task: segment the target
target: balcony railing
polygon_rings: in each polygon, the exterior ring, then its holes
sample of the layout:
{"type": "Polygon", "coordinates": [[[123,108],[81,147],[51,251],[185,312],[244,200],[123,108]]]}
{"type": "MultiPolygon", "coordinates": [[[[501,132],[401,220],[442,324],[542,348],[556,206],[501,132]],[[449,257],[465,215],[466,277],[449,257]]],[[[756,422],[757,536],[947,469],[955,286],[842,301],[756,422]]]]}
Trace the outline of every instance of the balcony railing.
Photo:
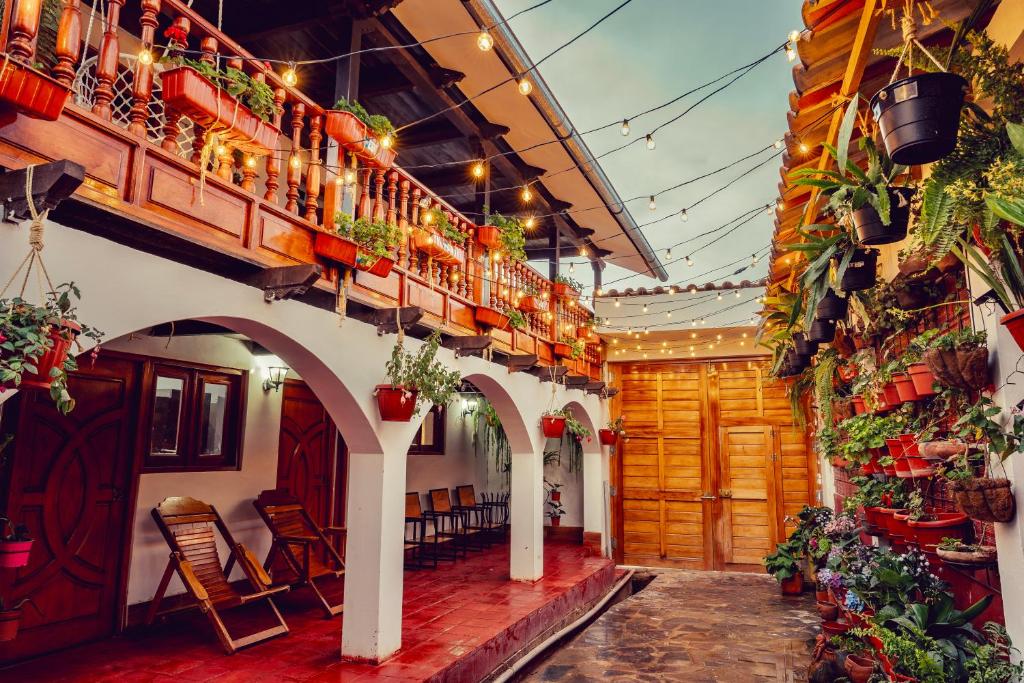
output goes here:
{"type": "MultiPolygon", "coordinates": [[[[0,43],[12,62],[45,64],[48,73],[71,93],[63,114],[53,123],[23,116],[0,130],[0,162],[12,167],[62,157],[84,164],[88,178],[77,195],[92,206],[236,259],[263,267],[315,262],[325,266],[319,289],[346,292],[350,299],[371,307],[420,306],[429,322],[457,334],[478,334],[477,306],[507,312],[532,291],[548,304],[546,310],[525,313],[525,330],[491,330],[496,343],[507,351],[537,354],[543,364],[558,364],[552,345],[593,323],[591,312],[574,301],[558,302],[547,279],[526,264],[497,259],[477,240],[475,224],[397,165],[386,170],[357,165],[354,158],[325,146],[325,110],[179,0],[127,0],[138,3],[138,26],[120,26],[125,0],[107,0],[105,13],[81,5],[80,0],[64,0],[58,26],[40,27],[41,0],[17,0],[5,3],[0,43]],[[223,125],[209,130],[164,104],[162,75],[168,69],[158,60],[169,35],[185,45],[198,61],[234,67],[272,88],[277,111],[269,122],[280,131],[275,144],[265,155],[244,141],[221,139],[223,125]],[[318,231],[333,231],[337,210],[399,226],[402,236],[391,275],[383,278],[319,258],[313,245],[318,231]],[[417,248],[414,236],[432,231],[426,217],[439,210],[466,239],[459,261],[443,263],[417,248]],[[40,30],[56,33],[53,55],[38,54],[40,30]]],[[[582,360],[565,362],[578,374],[599,376],[600,357],[596,346],[588,346],[582,360]]]]}

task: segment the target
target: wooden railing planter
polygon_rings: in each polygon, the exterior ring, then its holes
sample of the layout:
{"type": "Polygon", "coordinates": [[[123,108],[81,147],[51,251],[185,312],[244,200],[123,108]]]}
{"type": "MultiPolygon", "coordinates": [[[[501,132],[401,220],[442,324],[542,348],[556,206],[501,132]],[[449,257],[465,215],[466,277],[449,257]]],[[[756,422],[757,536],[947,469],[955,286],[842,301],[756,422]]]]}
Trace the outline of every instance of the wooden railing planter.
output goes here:
{"type": "Polygon", "coordinates": [[[27,65],[14,60],[8,59],[0,72],[0,126],[13,122],[18,114],[49,121],[55,121],[60,117],[71,89],[49,76],[27,65]]]}
{"type": "Polygon", "coordinates": [[[337,110],[328,110],[325,114],[325,132],[341,146],[376,168],[384,170],[389,169],[393,166],[396,156],[396,151],[392,148],[384,148],[370,133],[366,125],[350,112],[337,110]]]}

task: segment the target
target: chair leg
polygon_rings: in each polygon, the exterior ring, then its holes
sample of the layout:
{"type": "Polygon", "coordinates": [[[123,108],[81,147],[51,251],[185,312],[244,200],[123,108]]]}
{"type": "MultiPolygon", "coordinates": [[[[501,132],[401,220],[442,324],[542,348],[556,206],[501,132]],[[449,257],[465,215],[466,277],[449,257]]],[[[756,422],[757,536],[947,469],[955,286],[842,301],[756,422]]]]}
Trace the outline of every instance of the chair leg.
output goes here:
{"type": "Polygon", "coordinates": [[[146,620],[146,625],[152,625],[156,618],[159,606],[165,593],[171,579],[175,571],[174,562],[172,558],[168,563],[154,596],[147,611],[146,620]]]}
{"type": "Polygon", "coordinates": [[[332,606],[320,589],[316,584],[315,579],[311,578],[308,583],[309,586],[314,593],[321,604],[321,607],[325,614],[324,618],[329,619],[343,612],[344,603],[332,606]]]}

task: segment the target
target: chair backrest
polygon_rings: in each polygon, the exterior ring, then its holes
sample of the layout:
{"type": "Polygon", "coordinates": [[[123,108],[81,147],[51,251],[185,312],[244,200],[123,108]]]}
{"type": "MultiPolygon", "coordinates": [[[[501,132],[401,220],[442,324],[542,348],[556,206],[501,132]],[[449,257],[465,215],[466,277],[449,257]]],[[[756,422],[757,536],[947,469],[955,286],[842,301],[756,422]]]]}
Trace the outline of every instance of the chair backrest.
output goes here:
{"type": "Polygon", "coordinates": [[[477,505],[475,490],[473,485],[461,485],[456,487],[456,490],[460,506],[471,507],[477,505]]]}
{"type": "Polygon", "coordinates": [[[429,493],[433,510],[437,512],[451,512],[452,508],[449,491],[446,487],[441,489],[431,489],[429,493]]]}
{"type": "Polygon", "coordinates": [[[285,536],[318,536],[318,529],[299,499],[285,490],[279,489],[263,490],[253,504],[274,535],[285,536]]]}
{"type": "Polygon", "coordinates": [[[418,492],[407,492],[405,499],[405,517],[422,517],[422,509],[418,492]]]}
{"type": "Polygon", "coordinates": [[[215,529],[219,531],[231,548],[235,548],[235,542],[212,505],[189,497],[168,497],[152,510],[152,515],[170,548],[189,562],[196,578],[206,591],[210,600],[216,603],[237,600],[237,592],[230,586],[224,573],[217,546],[215,529]]]}

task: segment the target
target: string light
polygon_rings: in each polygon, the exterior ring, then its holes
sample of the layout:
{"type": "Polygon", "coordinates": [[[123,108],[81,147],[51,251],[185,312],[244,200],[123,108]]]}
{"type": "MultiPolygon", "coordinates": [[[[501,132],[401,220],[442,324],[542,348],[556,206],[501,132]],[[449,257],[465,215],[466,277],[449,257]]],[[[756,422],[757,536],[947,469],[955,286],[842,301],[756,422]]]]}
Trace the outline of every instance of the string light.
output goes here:
{"type": "Polygon", "coordinates": [[[795,61],[797,54],[795,49],[791,44],[786,46],[786,55],[789,62],[795,61]]]}
{"type": "Polygon", "coordinates": [[[780,150],[782,147],[784,143],[782,139],[779,139],[774,142],[773,146],[776,150],[780,150]]]}
{"type": "Polygon", "coordinates": [[[603,292],[603,290],[599,287],[594,290],[594,296],[598,297],[602,296],[603,292]]]}
{"type": "Polygon", "coordinates": [[[703,325],[706,323],[705,317],[704,319],[703,316],[700,320],[700,324],[703,325]]]}
{"type": "Polygon", "coordinates": [[[752,254],[751,265],[751,266],[755,266],[758,264],[759,260],[756,254],[752,254]]]}
{"type": "Polygon", "coordinates": [[[221,157],[227,154],[227,146],[221,144],[217,146],[216,151],[217,156],[221,157]]]}
{"type": "Polygon", "coordinates": [[[649,200],[649,205],[648,203],[649,210],[654,211],[657,209],[655,197],[654,195],[650,195],[649,200]]]}
{"type": "Polygon", "coordinates": [[[645,303],[643,306],[643,312],[646,313],[648,312],[648,305],[645,303]]]}
{"type": "Polygon", "coordinates": [[[250,155],[245,157],[245,166],[249,168],[255,168],[256,164],[256,158],[250,155]]]}
{"type": "Polygon", "coordinates": [[[477,161],[472,168],[472,173],[473,177],[479,179],[483,177],[485,173],[484,165],[482,161],[477,161]]]}
{"type": "Polygon", "coordinates": [[[669,247],[666,251],[666,260],[671,260],[672,258],[672,251],[669,247]]]}
{"type": "Polygon", "coordinates": [[[153,55],[150,49],[144,47],[139,53],[137,59],[139,64],[147,66],[152,64],[154,60],[153,55]]]}
{"type": "Polygon", "coordinates": [[[293,64],[284,71],[282,78],[285,84],[290,87],[294,87],[297,85],[298,79],[296,71],[293,64]]]}
{"type": "Polygon", "coordinates": [[[525,203],[529,203],[532,201],[533,195],[531,191],[528,186],[523,188],[521,195],[522,201],[525,203]]]}
{"type": "Polygon", "coordinates": [[[686,258],[686,262],[687,266],[691,267],[695,264],[694,263],[692,259],[689,255],[686,258]]]}
{"type": "Polygon", "coordinates": [[[666,317],[667,319],[671,319],[672,317],[672,313],[671,311],[667,311],[666,313],[666,317]]]}
{"type": "Polygon", "coordinates": [[[649,333],[649,329],[646,327],[644,327],[643,332],[644,335],[648,335],[649,333]]]}
{"type": "Polygon", "coordinates": [[[722,296],[721,292],[718,292],[716,298],[716,300],[720,301],[722,300],[722,296]]]}
{"type": "Polygon", "coordinates": [[[476,42],[479,49],[484,52],[490,51],[493,47],[494,43],[494,39],[488,31],[485,29],[478,34],[476,42]]]}
{"type": "Polygon", "coordinates": [[[380,138],[379,143],[383,149],[390,149],[393,145],[393,137],[389,134],[385,134],[380,138]]]}
{"type": "Polygon", "coordinates": [[[809,146],[804,142],[800,141],[798,148],[801,154],[807,154],[810,150],[809,146]]]}
{"type": "Polygon", "coordinates": [[[614,307],[620,307],[620,302],[618,298],[616,298],[614,302],[614,307]]]}
{"type": "Polygon", "coordinates": [[[579,249],[579,256],[582,257],[587,257],[588,253],[588,252],[585,246],[581,245],[579,249]]]}
{"type": "Polygon", "coordinates": [[[646,146],[648,150],[653,150],[657,147],[654,139],[653,134],[646,134],[646,146]]]}
{"type": "Polygon", "coordinates": [[[343,177],[344,179],[344,183],[348,185],[353,185],[356,181],[356,175],[354,171],[350,169],[346,169],[343,177]]]}
{"type": "Polygon", "coordinates": [[[740,298],[741,295],[739,290],[737,289],[735,292],[735,298],[740,298]]]}
{"type": "Polygon", "coordinates": [[[536,223],[535,218],[531,216],[526,219],[525,226],[528,229],[532,229],[534,228],[536,223]]]}
{"type": "Polygon", "coordinates": [[[688,213],[686,208],[682,208],[680,212],[680,217],[682,221],[683,222],[687,222],[689,217],[688,218],[688,213]]]}
{"type": "Polygon", "coordinates": [[[628,119],[624,119],[621,126],[621,132],[622,136],[628,136],[630,132],[630,125],[628,119]]]}
{"type": "Polygon", "coordinates": [[[569,273],[574,273],[575,271],[575,266],[574,262],[570,262],[569,267],[569,273]]]}
{"type": "Polygon", "coordinates": [[[533,89],[533,84],[526,78],[524,77],[519,80],[518,85],[518,90],[520,94],[526,96],[530,95],[533,89]]]}
{"type": "Polygon", "coordinates": [[[290,158],[289,163],[291,167],[296,169],[300,167],[300,160],[298,155],[292,154],[290,158]]]}

